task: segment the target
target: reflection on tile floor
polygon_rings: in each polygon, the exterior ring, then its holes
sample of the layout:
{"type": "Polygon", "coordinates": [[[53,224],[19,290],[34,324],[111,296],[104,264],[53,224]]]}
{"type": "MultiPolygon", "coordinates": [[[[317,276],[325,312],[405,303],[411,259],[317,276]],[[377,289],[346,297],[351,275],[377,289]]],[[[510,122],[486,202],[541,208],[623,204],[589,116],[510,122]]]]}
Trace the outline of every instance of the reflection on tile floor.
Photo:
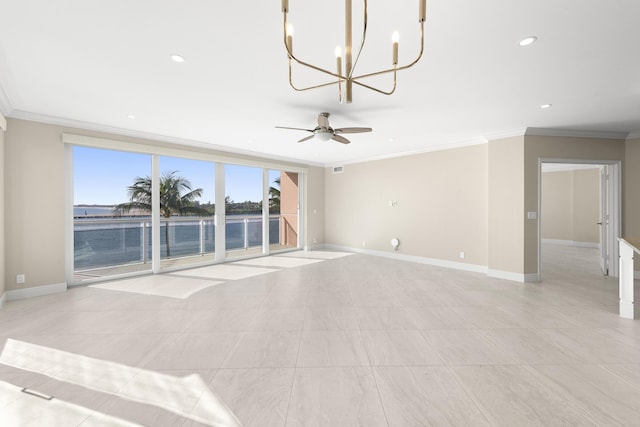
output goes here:
{"type": "Polygon", "coordinates": [[[71,289],[67,293],[6,303],[0,314],[0,426],[44,425],[259,426],[277,426],[570,425],[636,425],[640,412],[640,323],[617,316],[617,280],[600,275],[596,249],[544,246],[543,283],[525,284],[489,278],[484,275],[368,256],[325,251],[295,252],[269,257],[71,289]],[[54,397],[51,401],[20,391],[25,388],[54,397]]]}

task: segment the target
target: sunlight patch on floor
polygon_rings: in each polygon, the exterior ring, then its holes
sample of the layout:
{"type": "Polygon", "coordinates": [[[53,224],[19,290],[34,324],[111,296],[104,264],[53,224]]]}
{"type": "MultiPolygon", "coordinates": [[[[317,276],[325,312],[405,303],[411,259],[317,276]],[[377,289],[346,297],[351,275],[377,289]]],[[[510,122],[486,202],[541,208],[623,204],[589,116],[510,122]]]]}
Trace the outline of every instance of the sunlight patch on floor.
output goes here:
{"type": "MultiPolygon", "coordinates": [[[[233,280],[237,280],[277,271],[277,269],[272,269],[252,267],[236,265],[236,263],[232,264],[221,264],[205,267],[197,268],[185,271],[178,272],[174,275],[182,277],[205,278],[210,279],[233,280]]],[[[175,273],[167,274],[170,276],[175,273]]]]}
{"type": "Polygon", "coordinates": [[[316,259],[308,259],[293,257],[273,256],[271,257],[265,257],[235,262],[234,265],[251,265],[265,267],[288,268],[292,268],[321,262],[324,260],[316,259]]]}
{"type": "Polygon", "coordinates": [[[117,291],[130,292],[139,294],[185,299],[202,290],[222,283],[222,281],[200,280],[181,277],[176,277],[169,275],[156,275],[130,279],[120,280],[114,282],[92,285],[90,287],[117,291]]]}
{"type": "MultiPolygon", "coordinates": [[[[0,356],[0,363],[19,369],[44,375],[57,380],[73,384],[128,400],[161,408],[209,426],[237,426],[241,425],[231,410],[207,386],[199,375],[193,374],[183,377],[178,377],[67,352],[18,340],[8,339],[0,356]],[[191,413],[197,404],[198,414],[191,413]]],[[[53,402],[60,405],[60,400],[53,399],[49,401],[26,394],[28,402],[21,395],[7,406],[16,405],[21,411],[10,410],[20,416],[20,412],[29,413],[31,404],[39,406],[44,402],[53,402]]],[[[82,419],[77,422],[73,420],[59,425],[79,425],[82,419]]],[[[74,410],[79,407],[71,405],[63,409],[74,410]]],[[[83,414],[85,418],[90,414],[83,414]]]]}
{"type": "Polygon", "coordinates": [[[299,258],[318,259],[327,260],[340,258],[348,256],[353,255],[353,253],[342,252],[320,251],[301,251],[299,252],[292,252],[281,255],[277,255],[277,257],[294,257],[299,258]]]}

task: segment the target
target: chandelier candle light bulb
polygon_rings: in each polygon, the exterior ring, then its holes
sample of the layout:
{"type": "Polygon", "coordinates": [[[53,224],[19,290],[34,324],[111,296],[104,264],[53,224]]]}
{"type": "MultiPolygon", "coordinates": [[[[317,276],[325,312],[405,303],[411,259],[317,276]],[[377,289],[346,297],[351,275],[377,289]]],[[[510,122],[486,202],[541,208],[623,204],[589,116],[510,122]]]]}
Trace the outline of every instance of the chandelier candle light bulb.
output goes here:
{"type": "Polygon", "coordinates": [[[393,52],[393,64],[395,67],[398,63],[398,52],[399,36],[399,32],[395,30],[392,34],[393,52]]]}
{"type": "Polygon", "coordinates": [[[288,52],[290,55],[293,51],[292,49],[293,39],[294,29],[293,25],[289,24],[287,24],[286,31],[286,40],[288,52]]]}

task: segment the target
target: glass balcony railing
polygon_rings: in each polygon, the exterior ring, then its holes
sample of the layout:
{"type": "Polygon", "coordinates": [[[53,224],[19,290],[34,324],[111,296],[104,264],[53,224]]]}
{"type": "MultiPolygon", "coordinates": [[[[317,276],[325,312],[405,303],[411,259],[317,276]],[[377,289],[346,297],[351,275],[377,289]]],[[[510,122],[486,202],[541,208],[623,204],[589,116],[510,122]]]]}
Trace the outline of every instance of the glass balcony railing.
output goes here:
{"type": "MultiPolygon", "coordinates": [[[[74,221],[74,270],[78,271],[131,264],[148,263],[151,259],[151,217],[146,217],[133,218],[85,219],[77,217],[74,221]]],[[[215,253],[215,227],[213,217],[175,217],[168,219],[161,218],[160,233],[161,259],[175,258],[211,254],[215,253]]],[[[262,246],[262,216],[227,216],[225,226],[225,251],[242,250],[262,246]]],[[[269,244],[279,244],[281,236],[280,229],[281,215],[271,215],[269,219],[269,244]]]]}

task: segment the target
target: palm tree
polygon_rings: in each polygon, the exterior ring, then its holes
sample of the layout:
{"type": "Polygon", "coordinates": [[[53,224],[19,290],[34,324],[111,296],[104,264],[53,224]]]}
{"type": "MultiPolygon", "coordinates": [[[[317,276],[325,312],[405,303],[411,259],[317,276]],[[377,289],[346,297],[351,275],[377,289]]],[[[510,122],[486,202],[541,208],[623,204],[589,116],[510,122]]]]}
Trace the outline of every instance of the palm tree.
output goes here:
{"type": "MultiPolygon", "coordinates": [[[[177,171],[171,172],[164,172],[160,179],[160,214],[165,218],[169,218],[174,215],[210,215],[207,210],[195,205],[195,201],[202,195],[203,188],[192,189],[190,181],[183,177],[177,175],[177,171]]],[[[119,204],[114,207],[114,213],[119,214],[127,213],[133,210],[137,210],[145,212],[152,212],[152,182],[150,176],[144,177],[136,177],[133,184],[128,187],[129,202],[119,204]]],[[[165,227],[166,257],[170,257],[169,234],[168,223],[165,227]]]]}
{"type": "Polygon", "coordinates": [[[280,177],[273,182],[278,187],[272,186],[269,189],[269,207],[275,211],[280,211],[280,199],[281,193],[280,188],[281,181],[280,177]]]}

